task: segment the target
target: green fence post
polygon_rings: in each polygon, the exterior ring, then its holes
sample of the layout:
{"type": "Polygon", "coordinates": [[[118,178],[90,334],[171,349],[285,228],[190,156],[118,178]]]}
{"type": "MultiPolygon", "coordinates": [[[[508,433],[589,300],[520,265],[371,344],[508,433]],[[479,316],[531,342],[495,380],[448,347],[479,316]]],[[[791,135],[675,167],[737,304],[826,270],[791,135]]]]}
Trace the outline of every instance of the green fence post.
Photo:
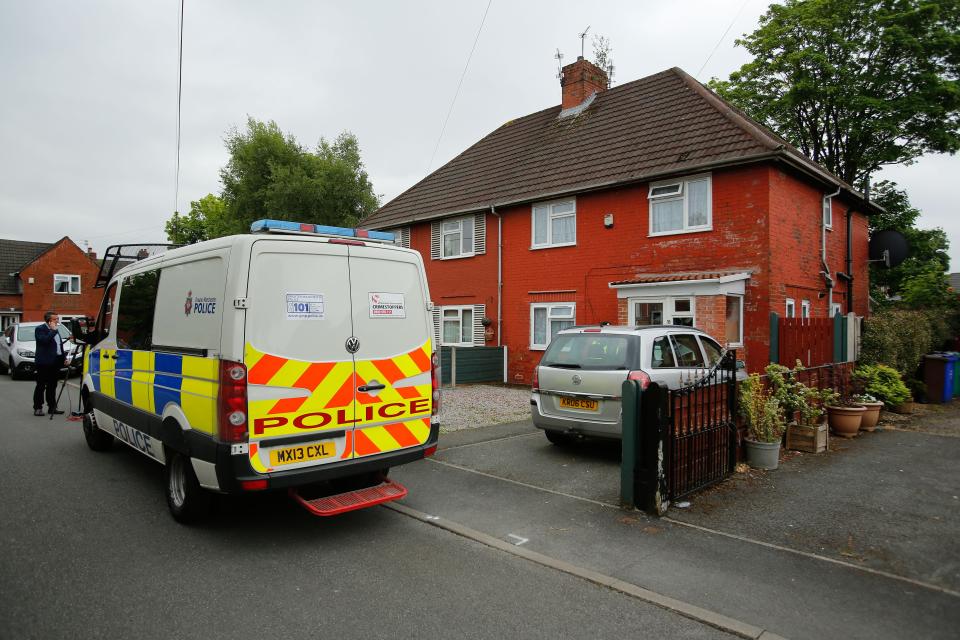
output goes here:
{"type": "Polygon", "coordinates": [[[841,362],[845,361],[843,350],[843,319],[841,315],[835,314],[833,317],[833,362],[841,362]]]}
{"type": "Polygon", "coordinates": [[[669,432],[666,415],[669,398],[669,390],[655,383],[651,383],[643,393],[643,399],[638,408],[639,418],[639,457],[637,469],[637,487],[635,491],[637,506],[651,515],[660,516],[665,514],[669,506],[669,490],[667,477],[669,461],[669,453],[667,439],[669,432]]]}
{"type": "Polygon", "coordinates": [[[622,508],[631,509],[636,508],[636,497],[635,493],[637,461],[639,457],[639,421],[641,392],[637,381],[625,380],[622,385],[622,402],[621,423],[622,441],[620,502],[622,508]]]}
{"type": "Polygon", "coordinates": [[[779,363],[779,318],[777,313],[771,311],[770,316],[770,342],[769,361],[772,363],[779,363]]]}

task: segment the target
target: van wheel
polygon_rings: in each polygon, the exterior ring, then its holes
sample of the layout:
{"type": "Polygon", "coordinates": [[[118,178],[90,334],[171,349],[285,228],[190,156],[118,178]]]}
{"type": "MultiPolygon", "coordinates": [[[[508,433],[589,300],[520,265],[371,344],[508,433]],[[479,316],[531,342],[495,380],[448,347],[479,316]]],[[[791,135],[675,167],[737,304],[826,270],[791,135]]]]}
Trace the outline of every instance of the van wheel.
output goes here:
{"type": "Polygon", "coordinates": [[[553,430],[545,430],[544,433],[549,442],[557,446],[561,446],[570,444],[572,440],[571,437],[559,431],[553,430]]]}
{"type": "Polygon", "coordinates": [[[114,437],[100,429],[94,424],[91,412],[83,414],[83,431],[86,442],[91,450],[101,452],[110,450],[114,441],[114,437]]]}
{"type": "Polygon", "coordinates": [[[211,508],[213,496],[200,486],[189,458],[181,454],[167,451],[170,455],[164,470],[168,508],[176,521],[186,524],[196,522],[206,515],[211,508]]]}

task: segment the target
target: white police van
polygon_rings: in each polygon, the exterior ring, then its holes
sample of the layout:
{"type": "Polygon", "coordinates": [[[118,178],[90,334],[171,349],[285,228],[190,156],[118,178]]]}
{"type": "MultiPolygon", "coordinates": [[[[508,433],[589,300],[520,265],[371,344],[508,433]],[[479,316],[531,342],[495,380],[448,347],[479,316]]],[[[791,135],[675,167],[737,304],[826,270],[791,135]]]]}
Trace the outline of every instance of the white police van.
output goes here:
{"type": "Polygon", "coordinates": [[[431,340],[431,306],[421,254],[390,244],[393,234],[263,219],[252,225],[251,233],[215,239],[149,256],[143,249],[131,256],[114,250],[112,265],[129,258],[132,263],[102,278],[107,289],[94,330],[84,336],[88,345],[82,381],[84,435],[90,448],[103,452],[117,439],[164,465],[169,509],[178,521],[194,520],[207,510],[212,494],[284,489],[317,515],[329,515],[402,497],[407,490],[386,478],[388,468],[433,454],[438,439],[438,358],[431,340]]]}

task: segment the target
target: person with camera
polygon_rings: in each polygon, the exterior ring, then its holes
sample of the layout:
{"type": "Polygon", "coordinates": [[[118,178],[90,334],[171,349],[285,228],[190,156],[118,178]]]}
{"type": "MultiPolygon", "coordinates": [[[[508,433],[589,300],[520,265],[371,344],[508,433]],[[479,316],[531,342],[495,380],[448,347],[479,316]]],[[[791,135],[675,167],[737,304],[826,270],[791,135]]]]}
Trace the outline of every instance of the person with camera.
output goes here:
{"type": "Polygon", "coordinates": [[[43,402],[45,397],[49,414],[63,414],[65,411],[58,410],[56,404],[56,387],[59,373],[64,364],[66,356],[62,338],[58,329],[59,321],[59,315],[52,311],[47,311],[44,315],[44,324],[39,325],[35,330],[36,350],[35,348],[36,385],[33,398],[34,416],[43,416],[43,402]]]}

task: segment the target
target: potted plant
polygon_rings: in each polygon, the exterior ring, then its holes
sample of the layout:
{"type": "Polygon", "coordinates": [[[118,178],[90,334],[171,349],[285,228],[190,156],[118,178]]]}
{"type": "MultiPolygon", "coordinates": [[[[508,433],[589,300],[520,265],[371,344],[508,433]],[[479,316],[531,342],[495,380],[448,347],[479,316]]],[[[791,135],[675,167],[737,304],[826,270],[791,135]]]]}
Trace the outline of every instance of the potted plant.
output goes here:
{"type": "Polygon", "coordinates": [[[788,449],[814,453],[820,453],[828,448],[828,435],[827,424],[823,418],[825,413],[823,406],[831,399],[833,394],[832,390],[827,390],[823,392],[802,385],[804,400],[800,407],[798,419],[795,423],[788,424],[787,429],[786,445],[788,449]]]}
{"type": "Polygon", "coordinates": [[[740,392],[740,413],[748,428],[748,434],[744,442],[747,463],[754,468],[772,470],[778,467],[780,445],[785,423],[783,411],[778,402],[764,386],[757,374],[753,374],[741,383],[740,392]]]}
{"type": "Polygon", "coordinates": [[[848,398],[837,400],[839,394],[833,394],[830,400],[826,405],[829,426],[832,432],[836,435],[847,438],[853,438],[858,434],[863,414],[867,411],[865,407],[848,398]]]}
{"type": "Polygon", "coordinates": [[[884,403],[873,396],[866,393],[853,395],[852,401],[865,407],[866,410],[862,417],[859,429],[870,432],[875,431],[880,415],[880,411],[884,403]]]}
{"type": "MultiPolygon", "coordinates": [[[[873,397],[874,402],[880,402],[882,406],[899,413],[901,408],[911,400],[911,392],[896,370],[886,365],[860,365],[853,371],[853,380],[862,393],[873,397]]],[[[912,413],[912,408],[902,411],[906,413],[912,413]]],[[[877,409],[877,419],[879,419],[879,409],[877,409]]]]}

